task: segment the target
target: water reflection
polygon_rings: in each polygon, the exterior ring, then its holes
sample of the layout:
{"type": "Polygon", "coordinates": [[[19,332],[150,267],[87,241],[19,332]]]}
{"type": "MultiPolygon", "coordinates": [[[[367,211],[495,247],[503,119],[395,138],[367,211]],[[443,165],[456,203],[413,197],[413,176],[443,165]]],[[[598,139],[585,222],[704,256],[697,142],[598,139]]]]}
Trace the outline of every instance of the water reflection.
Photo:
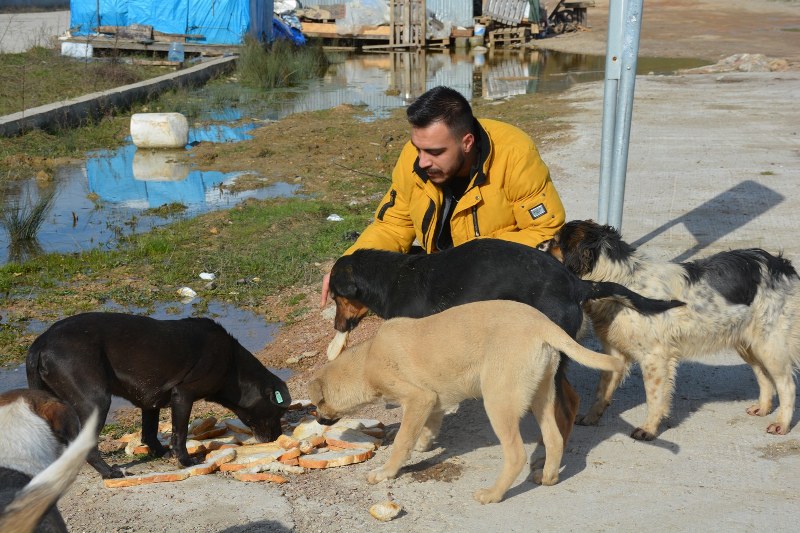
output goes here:
{"type": "MultiPolygon", "coordinates": [[[[421,50],[417,52],[332,53],[330,67],[323,76],[299,87],[277,89],[267,94],[242,87],[233,78],[192,91],[190,99],[201,112],[190,130],[189,147],[202,142],[235,142],[250,138],[249,132],[264,121],[278,120],[293,113],[328,109],[344,104],[363,107],[365,121],[387,116],[394,109],[404,107],[424,91],[438,85],[452,86],[469,99],[500,99],[522,94],[562,91],[579,82],[603,79],[605,57],[537,51],[439,52],[421,50]]],[[[238,175],[195,170],[174,152],[137,149],[130,145],[114,151],[100,151],[88,154],[85,165],[61,169],[51,184],[42,184],[34,179],[10,183],[0,182],[0,201],[5,206],[34,201],[54,186],[57,193],[51,213],[38,233],[38,238],[25,253],[48,252],[77,252],[101,245],[113,246],[119,236],[132,231],[144,231],[171,220],[147,215],[143,210],[179,202],[188,208],[183,216],[192,216],[208,210],[231,206],[248,196],[260,198],[293,195],[297,187],[282,183],[255,191],[232,193],[222,186],[231,184],[238,175]]],[[[696,67],[705,62],[697,60],[640,58],[637,63],[639,73],[669,74],[680,68],[696,67]]],[[[20,250],[10,250],[7,232],[0,230],[0,263],[7,262],[11,253],[21,254],[20,250]]]]}

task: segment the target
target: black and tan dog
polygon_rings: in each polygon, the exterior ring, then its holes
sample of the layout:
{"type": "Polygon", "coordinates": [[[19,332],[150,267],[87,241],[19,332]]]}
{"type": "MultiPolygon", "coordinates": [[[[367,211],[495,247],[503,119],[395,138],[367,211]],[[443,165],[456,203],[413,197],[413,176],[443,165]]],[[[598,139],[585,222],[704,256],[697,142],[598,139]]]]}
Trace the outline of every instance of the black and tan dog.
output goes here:
{"type": "Polygon", "coordinates": [[[502,471],[493,486],[479,490],[473,496],[482,503],[499,502],[525,465],[526,457],[519,427],[521,417],[530,409],[539,423],[546,452],[544,468],[533,472],[534,482],[549,485],[557,483],[564,442],[556,422],[554,379],[562,351],[581,364],[610,371],[621,371],[623,361],[587,350],[534,307],[512,301],[495,300],[464,304],[422,319],[396,318],[383,322],[373,338],[347,350],[323,368],[309,384],[309,398],[316,407],[320,423],[329,423],[378,398],[396,401],[402,406],[403,416],[389,459],[383,466],[368,473],[368,483],[375,483],[395,477],[413,449],[426,450],[438,434],[445,411],[467,398],[483,398],[488,417],[502,447],[504,461],[502,471]]]}
{"type": "MultiPolygon", "coordinates": [[[[495,299],[517,301],[537,308],[575,339],[583,323],[582,303],[599,299],[609,299],[648,315],[682,305],[680,301],[663,301],[644,298],[616,283],[594,283],[583,281],[548,254],[524,245],[497,239],[477,239],[447,250],[429,255],[413,255],[377,250],[360,250],[338,259],[332,268],[329,287],[336,304],[335,328],[340,332],[352,330],[369,310],[383,318],[427,316],[460,304],[495,299]]],[[[567,380],[564,367],[560,364],[556,380],[557,402],[556,416],[564,441],[568,440],[579,405],[579,397],[567,380]]]]}
{"type": "Polygon", "coordinates": [[[87,454],[96,444],[94,425],[98,419],[96,413],[89,417],[89,425],[79,432],[80,422],[72,407],[46,392],[26,389],[17,389],[0,394],[0,531],[18,533],[36,532],[41,533],[67,532],[67,528],[55,504],[72,483],[86,459],[87,454]]]}
{"type": "MultiPolygon", "coordinates": [[[[191,318],[176,320],[158,320],[147,317],[120,313],[84,313],[60,320],[39,336],[30,347],[26,363],[28,383],[31,388],[49,391],[73,406],[84,423],[94,408],[99,411],[98,435],[109,409],[112,395],[123,397],[142,410],[142,441],[155,456],[170,452],[157,439],[157,430],[160,408],[171,407],[172,423],[171,451],[184,467],[197,463],[186,451],[188,423],[194,401],[204,399],[217,403],[231,410],[252,429],[258,441],[272,441],[281,434],[281,417],[291,401],[286,384],[273,374],[220,325],[209,319],[191,318]]],[[[123,476],[121,469],[107,465],[96,446],[89,456],[89,463],[105,478],[123,476]]]]}
{"type": "MultiPolygon", "coordinates": [[[[686,305],[659,315],[643,316],[608,300],[591,302],[585,307],[606,350],[623,358],[629,363],[638,362],[642,369],[648,406],[646,422],[632,433],[633,438],[650,441],[657,433],[661,420],[668,415],[678,363],[683,359],[711,354],[727,348],[735,350],[752,367],[760,387],[759,402],[747,409],[748,414],[765,416],[771,412],[774,395],[777,391],[779,406],[775,421],[768,425],[767,433],[785,434],[789,431],[794,409],[796,391],[792,367],[800,367],[800,279],[789,261],[760,249],[743,249],[726,251],[693,262],[679,263],[656,262],[624,241],[614,228],[591,221],[571,221],[558,232],[551,246],[551,253],[561,258],[569,269],[587,280],[618,282],[650,298],[681,299],[686,305]]],[[[601,376],[594,405],[580,423],[595,424],[610,402],[624,373],[605,373],[601,376]]]]}

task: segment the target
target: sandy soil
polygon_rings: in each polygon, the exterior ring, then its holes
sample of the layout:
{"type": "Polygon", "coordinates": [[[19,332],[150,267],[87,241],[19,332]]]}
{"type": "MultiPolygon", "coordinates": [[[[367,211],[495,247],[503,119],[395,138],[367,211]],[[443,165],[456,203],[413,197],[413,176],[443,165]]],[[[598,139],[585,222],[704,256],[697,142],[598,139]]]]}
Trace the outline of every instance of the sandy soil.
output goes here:
{"type": "MultiPolygon", "coordinates": [[[[376,531],[507,531],[638,530],[646,523],[671,532],[707,529],[738,531],[761,529],[789,531],[796,517],[794,480],[786,480],[786,472],[796,471],[800,447],[795,434],[780,440],[764,435],[765,421],[744,416],[745,406],[756,394],[749,369],[720,356],[703,365],[682,367],[673,416],[664,437],[648,447],[626,436],[644,411],[641,378],[635,371],[598,428],[577,428],[565,455],[561,484],[545,489],[520,478],[504,503],[484,508],[471,499],[472,491],[493,479],[502,457],[479,402],[466,402],[457,413],[446,418],[439,444],[430,452],[415,455],[398,480],[371,487],[364,482],[365,472],[389,456],[385,446],[365,464],[295,476],[284,486],[242,483],[216,474],[180,482],[113,490],[104,489],[97,475],[87,467],[59,505],[72,531],[376,531]],[[396,521],[378,524],[367,512],[369,506],[392,496],[406,509],[396,521]],[[740,479],[740,470],[757,462],[754,478],[740,479]],[[761,486],[762,490],[738,489],[742,483],[761,486]],[[785,483],[769,485],[771,479],[784,479],[785,483]]],[[[793,1],[737,0],[648,0],[645,5],[640,53],[646,56],[707,58],[711,63],[736,53],[758,53],[784,59],[792,70],[800,63],[800,3],[793,1]]],[[[295,373],[289,382],[294,398],[306,397],[305,385],[311,372],[324,363],[326,347],[332,333],[330,315],[314,310],[281,330],[274,342],[258,355],[270,367],[286,367],[287,357],[306,352],[317,352],[290,366],[295,373]]],[[[589,11],[591,29],[550,39],[537,45],[570,52],[596,53],[604,48],[607,0],[596,0],[597,6],[589,11]]],[[[554,169],[580,163],[569,156],[582,149],[579,137],[561,135],[559,143],[546,139],[541,150],[546,161],[555,156],[554,169]]],[[[712,99],[731,84],[714,84],[708,76],[683,76],[673,95],[675,107],[690,104],[695,83],[712,99]]],[[[782,84],[764,77],[737,84],[753,92],[760,82],[796,102],[799,95],[797,76],[782,84]]],[[[380,419],[391,428],[398,427],[400,408],[378,405],[363,410],[362,416],[380,419]]],[[[575,368],[571,378],[586,404],[594,385],[593,373],[575,368]]],[[[559,184],[566,197],[587,197],[583,184],[565,174],[559,184]]],[[[563,96],[564,103],[596,101],[601,87],[563,96]]],[[[522,432],[530,453],[539,435],[535,423],[526,419],[522,432]]],[[[735,105],[737,116],[729,119],[733,125],[749,121],[745,93],[735,105]]],[[[133,472],[176,468],[164,460],[129,466],[133,472]]],[[[647,115],[647,92],[656,85],[637,82],[637,94],[645,95],[636,117],[647,115]]],[[[357,330],[356,341],[371,334],[380,321],[371,317],[357,330]]],[[[726,159],[714,159],[713,150],[704,161],[709,167],[725,167],[726,159]]],[[[318,294],[319,285],[301,288],[310,295],[318,294]]],[[[330,265],[320,265],[320,276],[330,265]]]]}

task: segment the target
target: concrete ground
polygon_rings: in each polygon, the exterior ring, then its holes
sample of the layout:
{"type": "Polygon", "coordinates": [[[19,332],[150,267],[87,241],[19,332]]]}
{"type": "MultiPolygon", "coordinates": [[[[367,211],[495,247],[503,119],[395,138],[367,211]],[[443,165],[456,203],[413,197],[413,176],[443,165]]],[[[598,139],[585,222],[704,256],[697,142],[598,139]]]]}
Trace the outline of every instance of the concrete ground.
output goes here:
{"type": "Polygon", "coordinates": [[[0,53],[16,53],[25,51],[35,45],[49,46],[53,38],[61,35],[69,29],[70,17],[70,11],[53,11],[51,12],[21,13],[0,14],[0,53]]]}

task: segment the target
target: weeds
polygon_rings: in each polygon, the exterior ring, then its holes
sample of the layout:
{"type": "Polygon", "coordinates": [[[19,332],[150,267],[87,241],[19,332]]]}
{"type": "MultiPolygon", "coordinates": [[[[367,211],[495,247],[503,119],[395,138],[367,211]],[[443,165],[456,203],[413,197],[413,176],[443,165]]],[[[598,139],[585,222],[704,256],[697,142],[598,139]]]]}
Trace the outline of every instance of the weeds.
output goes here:
{"type": "Polygon", "coordinates": [[[247,38],[242,48],[237,67],[239,78],[244,85],[261,89],[269,89],[279,87],[291,86],[322,74],[328,66],[328,62],[321,47],[315,46],[296,47],[285,40],[276,40],[271,46],[266,47],[259,42],[251,38],[247,38]]]}
{"type": "Polygon", "coordinates": [[[36,236],[52,207],[55,196],[55,190],[51,190],[44,194],[34,203],[29,202],[25,205],[15,204],[5,206],[0,217],[0,226],[4,227],[9,237],[9,259],[15,262],[22,262],[28,258],[41,252],[36,236]]]}

